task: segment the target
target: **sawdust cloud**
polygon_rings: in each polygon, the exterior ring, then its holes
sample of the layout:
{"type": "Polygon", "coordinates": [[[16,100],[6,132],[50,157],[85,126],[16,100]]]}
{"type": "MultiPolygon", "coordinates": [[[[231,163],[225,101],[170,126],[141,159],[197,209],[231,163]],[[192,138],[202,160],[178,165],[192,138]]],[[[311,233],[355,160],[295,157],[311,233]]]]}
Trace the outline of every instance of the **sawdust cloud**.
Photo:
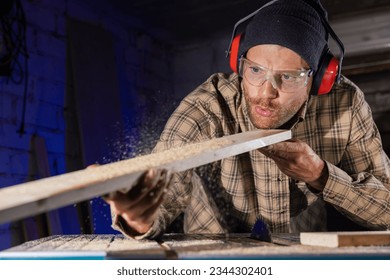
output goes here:
{"type": "MultiPolygon", "coordinates": [[[[171,108],[160,109],[159,116],[151,114],[147,116],[145,114],[137,118],[126,120],[122,125],[116,124],[117,138],[109,143],[109,155],[103,159],[103,164],[124,160],[150,154],[157,142],[166,122],[172,111],[171,108]]],[[[206,194],[217,219],[223,228],[230,227],[227,225],[233,226],[236,222],[231,215],[232,207],[230,203],[226,203],[226,194],[221,188],[220,176],[216,176],[219,168],[214,165],[209,165],[195,169],[203,181],[205,188],[202,192],[206,194]]],[[[93,223],[94,229],[101,218],[110,223],[111,216],[107,215],[101,204],[106,204],[101,200],[94,200],[96,204],[100,205],[98,213],[94,213],[93,223]],[[96,215],[100,217],[97,220],[96,215]]],[[[177,219],[168,229],[168,232],[182,232],[183,226],[183,213],[177,219]]],[[[229,229],[224,233],[227,239],[229,236],[229,229]]],[[[192,195],[197,196],[196,192],[192,195]]]]}
{"type": "MultiPolygon", "coordinates": [[[[156,111],[156,109],[145,108],[134,117],[125,119],[122,123],[118,123],[114,124],[115,132],[116,130],[114,139],[107,140],[108,149],[109,153],[103,158],[101,164],[106,164],[150,154],[157,142],[166,122],[177,103],[173,102],[168,106],[162,106],[157,113],[150,114],[151,111],[156,111]]],[[[102,198],[98,197],[90,201],[92,212],[92,226],[94,231],[97,229],[97,223],[103,222],[111,224],[111,217],[108,205],[102,198]]]]}

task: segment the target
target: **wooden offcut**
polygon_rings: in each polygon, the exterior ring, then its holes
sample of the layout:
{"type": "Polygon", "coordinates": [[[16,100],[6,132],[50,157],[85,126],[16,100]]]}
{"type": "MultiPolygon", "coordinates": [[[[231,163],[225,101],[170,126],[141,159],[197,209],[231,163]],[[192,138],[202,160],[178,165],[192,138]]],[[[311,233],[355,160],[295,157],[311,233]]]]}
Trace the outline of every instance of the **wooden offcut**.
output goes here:
{"type": "Polygon", "coordinates": [[[355,232],[304,232],[300,233],[300,238],[301,244],[306,245],[322,246],[327,247],[331,247],[336,248],[336,247],[359,246],[381,246],[390,245],[390,231],[357,231],[355,232]]]}
{"type": "Polygon", "coordinates": [[[129,189],[144,172],[150,169],[164,169],[170,172],[178,172],[193,168],[253,150],[291,138],[291,130],[255,130],[182,146],[161,152],[108,164],[56,176],[0,189],[0,223],[18,219],[50,210],[122,189],[129,189]]]}

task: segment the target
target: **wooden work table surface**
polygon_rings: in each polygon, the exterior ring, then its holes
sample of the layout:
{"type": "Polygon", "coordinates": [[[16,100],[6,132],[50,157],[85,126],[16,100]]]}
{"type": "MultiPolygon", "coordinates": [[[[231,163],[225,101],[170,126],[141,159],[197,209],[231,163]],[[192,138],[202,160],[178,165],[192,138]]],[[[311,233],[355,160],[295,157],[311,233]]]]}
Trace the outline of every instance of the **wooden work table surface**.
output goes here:
{"type": "Polygon", "coordinates": [[[15,247],[0,252],[0,259],[132,259],[390,259],[390,246],[368,246],[333,248],[303,245],[300,244],[299,235],[289,234],[274,234],[272,243],[264,242],[249,238],[250,234],[210,235],[165,234],[160,241],[146,240],[139,241],[127,238],[122,235],[55,235],[32,241],[27,242],[15,247]]]}

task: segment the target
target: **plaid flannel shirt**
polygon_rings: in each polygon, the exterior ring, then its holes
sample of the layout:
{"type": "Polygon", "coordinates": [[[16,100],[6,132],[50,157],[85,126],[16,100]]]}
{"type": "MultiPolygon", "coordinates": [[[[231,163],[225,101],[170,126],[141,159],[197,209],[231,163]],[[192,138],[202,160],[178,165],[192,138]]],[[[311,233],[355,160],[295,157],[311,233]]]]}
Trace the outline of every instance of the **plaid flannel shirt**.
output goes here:
{"type": "MultiPolygon", "coordinates": [[[[296,122],[292,127],[293,137],[304,141],[326,162],[329,172],[329,178],[322,193],[313,193],[304,182],[298,182],[283,174],[272,160],[266,157],[257,150],[224,159],[202,167],[175,174],[163,204],[160,208],[158,217],[150,230],[139,238],[154,238],[163,233],[169,225],[180,213],[184,212],[184,233],[210,233],[249,232],[257,219],[262,218],[273,232],[325,231],[328,229],[326,219],[327,211],[325,205],[330,204],[351,220],[363,226],[373,229],[390,229],[390,169],[389,160],[382,147],[380,136],[372,117],[371,111],[360,89],[344,76],[342,82],[334,86],[329,94],[322,96],[312,96],[296,116],[296,122]]],[[[230,75],[218,73],[213,75],[184,99],[168,121],[157,145],[154,151],[160,151],[194,142],[238,133],[255,129],[249,118],[244,97],[241,90],[240,79],[235,73],[230,75]]],[[[114,217],[114,227],[129,235],[121,226],[119,217],[114,217]]]]}

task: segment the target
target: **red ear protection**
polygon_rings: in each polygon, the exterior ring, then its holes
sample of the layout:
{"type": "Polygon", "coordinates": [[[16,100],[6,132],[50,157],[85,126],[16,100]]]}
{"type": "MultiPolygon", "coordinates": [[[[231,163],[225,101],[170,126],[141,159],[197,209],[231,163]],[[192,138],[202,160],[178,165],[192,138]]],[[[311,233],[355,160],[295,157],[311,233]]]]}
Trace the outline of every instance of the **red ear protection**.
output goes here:
{"type": "Polygon", "coordinates": [[[238,59],[240,43],[241,38],[242,34],[237,34],[239,35],[235,36],[233,40],[232,40],[230,53],[229,57],[230,67],[232,70],[233,71],[238,74],[239,70],[239,63],[238,59]]]}
{"type": "Polygon", "coordinates": [[[332,57],[328,65],[322,78],[320,86],[318,90],[318,95],[326,94],[330,92],[331,88],[332,88],[338,74],[339,62],[337,58],[333,57],[332,57]]]}
{"type": "Polygon", "coordinates": [[[330,92],[336,80],[339,76],[339,60],[333,56],[331,52],[327,49],[322,56],[320,60],[319,66],[317,70],[314,75],[311,90],[311,95],[322,95],[326,94],[330,92]]]}

